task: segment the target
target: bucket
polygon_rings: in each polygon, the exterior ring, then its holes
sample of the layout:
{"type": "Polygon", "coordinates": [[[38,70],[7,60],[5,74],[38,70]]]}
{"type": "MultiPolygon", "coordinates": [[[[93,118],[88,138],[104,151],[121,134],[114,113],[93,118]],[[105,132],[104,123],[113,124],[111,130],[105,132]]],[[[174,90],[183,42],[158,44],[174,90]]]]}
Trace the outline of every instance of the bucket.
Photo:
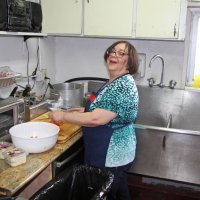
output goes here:
{"type": "Polygon", "coordinates": [[[51,99],[53,99],[58,100],[60,97],[62,100],[62,108],[66,108],[79,107],[83,105],[83,98],[84,88],[82,84],[74,83],[59,83],[53,85],[53,89],[50,90],[51,99]]]}

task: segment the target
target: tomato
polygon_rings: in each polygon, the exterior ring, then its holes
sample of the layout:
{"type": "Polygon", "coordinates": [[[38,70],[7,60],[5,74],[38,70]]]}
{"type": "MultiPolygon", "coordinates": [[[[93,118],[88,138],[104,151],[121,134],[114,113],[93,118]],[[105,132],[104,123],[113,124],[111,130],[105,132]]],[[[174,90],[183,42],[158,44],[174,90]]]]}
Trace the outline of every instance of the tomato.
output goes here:
{"type": "Polygon", "coordinates": [[[61,126],[65,123],[61,122],[52,120],[52,124],[53,123],[58,126],[61,126]]]}

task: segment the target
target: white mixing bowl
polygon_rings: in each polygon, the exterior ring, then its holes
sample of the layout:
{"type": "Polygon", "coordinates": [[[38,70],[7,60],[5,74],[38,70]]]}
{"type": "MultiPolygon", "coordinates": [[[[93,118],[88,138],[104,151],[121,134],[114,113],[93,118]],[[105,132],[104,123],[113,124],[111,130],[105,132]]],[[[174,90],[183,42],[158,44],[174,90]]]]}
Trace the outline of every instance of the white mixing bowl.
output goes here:
{"type": "Polygon", "coordinates": [[[20,124],[14,126],[9,130],[13,144],[17,147],[22,149],[29,153],[40,153],[46,151],[50,149],[56,144],[60,128],[56,125],[51,123],[45,122],[28,122],[20,124]]]}

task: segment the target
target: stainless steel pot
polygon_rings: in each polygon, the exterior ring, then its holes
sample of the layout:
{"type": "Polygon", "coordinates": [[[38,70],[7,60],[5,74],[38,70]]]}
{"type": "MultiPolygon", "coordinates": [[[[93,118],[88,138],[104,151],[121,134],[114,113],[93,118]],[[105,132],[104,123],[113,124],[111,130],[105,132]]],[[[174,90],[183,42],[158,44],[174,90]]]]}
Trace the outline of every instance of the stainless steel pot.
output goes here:
{"type": "Polygon", "coordinates": [[[60,83],[53,85],[53,89],[51,89],[51,97],[54,97],[51,99],[56,99],[56,100],[60,98],[62,99],[63,103],[62,107],[64,108],[77,107],[84,105],[83,104],[84,88],[82,84],[74,83],[60,83]]]}

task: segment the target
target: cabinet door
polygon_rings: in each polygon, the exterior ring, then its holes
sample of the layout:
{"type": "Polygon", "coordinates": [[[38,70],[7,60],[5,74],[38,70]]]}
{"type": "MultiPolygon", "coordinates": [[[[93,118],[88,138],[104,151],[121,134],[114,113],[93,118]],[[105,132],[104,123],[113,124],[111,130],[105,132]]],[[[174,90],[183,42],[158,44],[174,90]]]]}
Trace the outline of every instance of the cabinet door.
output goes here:
{"type": "Polygon", "coordinates": [[[82,9],[82,0],[41,0],[42,6],[43,15],[42,32],[46,33],[55,34],[81,34],[81,29],[82,9]]]}
{"type": "Polygon", "coordinates": [[[161,132],[162,133],[155,131],[151,131],[147,129],[144,129],[136,128],[137,147],[136,148],[136,156],[133,164],[130,170],[130,173],[133,173],[145,175],[156,177],[158,175],[159,169],[160,160],[163,147],[163,141],[165,134],[161,132]]]}
{"type": "Polygon", "coordinates": [[[136,28],[136,37],[139,38],[178,38],[179,30],[178,31],[179,25],[179,21],[181,9],[181,0],[161,0],[163,1],[155,0],[148,1],[144,0],[137,0],[137,7],[136,28]]]}
{"type": "Polygon", "coordinates": [[[85,0],[84,19],[84,35],[109,36],[128,36],[128,37],[132,35],[132,22],[133,4],[133,0],[125,0],[127,1],[121,0],[94,0],[96,1],[89,0],[85,0]]]}

